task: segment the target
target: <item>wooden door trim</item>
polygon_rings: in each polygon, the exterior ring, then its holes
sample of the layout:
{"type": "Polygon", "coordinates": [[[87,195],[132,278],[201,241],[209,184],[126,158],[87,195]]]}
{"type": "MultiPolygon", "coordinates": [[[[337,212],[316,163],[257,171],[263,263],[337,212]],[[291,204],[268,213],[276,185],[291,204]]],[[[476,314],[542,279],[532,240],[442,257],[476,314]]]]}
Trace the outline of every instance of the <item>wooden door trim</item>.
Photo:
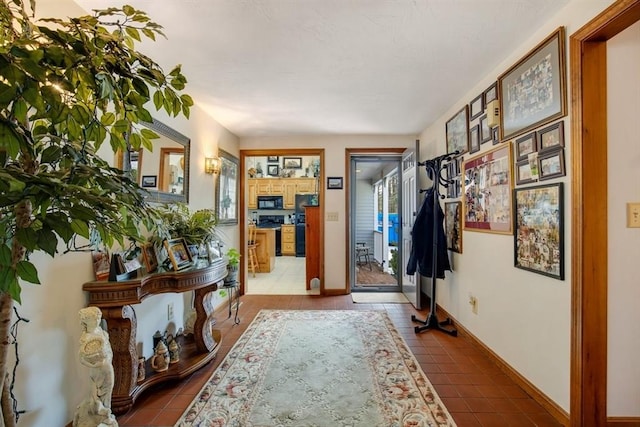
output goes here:
{"type": "Polygon", "coordinates": [[[570,36],[570,62],[572,153],[572,269],[570,425],[574,427],[597,425],[606,425],[607,413],[607,243],[607,142],[606,67],[607,41],[640,19],[640,0],[619,0],[570,36]]]}

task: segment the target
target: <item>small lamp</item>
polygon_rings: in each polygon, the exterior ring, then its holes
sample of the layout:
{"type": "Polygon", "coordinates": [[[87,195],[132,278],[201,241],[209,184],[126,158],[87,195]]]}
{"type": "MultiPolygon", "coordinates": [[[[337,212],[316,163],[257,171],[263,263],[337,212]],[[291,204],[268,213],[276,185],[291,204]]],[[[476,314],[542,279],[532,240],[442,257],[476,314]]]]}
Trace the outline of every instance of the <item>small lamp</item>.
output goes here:
{"type": "Polygon", "coordinates": [[[208,174],[218,174],[220,171],[220,159],[216,157],[206,157],[205,160],[205,172],[208,174]]]}

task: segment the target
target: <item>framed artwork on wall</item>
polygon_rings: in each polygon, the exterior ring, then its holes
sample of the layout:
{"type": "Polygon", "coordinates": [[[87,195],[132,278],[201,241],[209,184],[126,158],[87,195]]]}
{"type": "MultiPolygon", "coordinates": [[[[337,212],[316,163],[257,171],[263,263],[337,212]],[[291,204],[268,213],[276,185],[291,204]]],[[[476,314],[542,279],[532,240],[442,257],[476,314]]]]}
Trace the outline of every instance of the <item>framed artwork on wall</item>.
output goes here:
{"type": "Polygon", "coordinates": [[[511,202],[512,188],[511,167],[512,163],[511,144],[507,143],[467,160],[464,164],[464,175],[462,179],[464,186],[463,196],[464,220],[464,230],[506,234],[512,234],[511,202]]]}
{"type": "Polygon", "coordinates": [[[481,144],[483,144],[488,141],[492,140],[492,131],[488,124],[488,120],[486,115],[485,115],[480,118],[480,140],[481,144]]]}
{"type": "Polygon", "coordinates": [[[470,114],[469,120],[473,120],[481,115],[484,111],[485,104],[484,97],[484,93],[482,93],[476,97],[470,102],[469,107],[469,111],[470,109],[469,116],[470,114]]]}
{"type": "Polygon", "coordinates": [[[476,125],[470,129],[469,140],[469,152],[472,153],[476,152],[480,150],[480,125],[476,125]]]}
{"type": "Polygon", "coordinates": [[[492,85],[487,88],[484,92],[485,105],[486,105],[492,101],[498,99],[497,84],[495,81],[492,85]]]}
{"type": "Polygon", "coordinates": [[[458,201],[456,202],[446,202],[444,211],[445,213],[445,231],[447,242],[447,249],[458,253],[462,253],[462,203],[458,201]]]}
{"type": "Polygon", "coordinates": [[[516,154],[516,160],[520,161],[527,158],[532,153],[537,152],[537,143],[536,132],[532,132],[522,137],[515,140],[515,144],[516,154]]]}
{"type": "Polygon", "coordinates": [[[539,144],[539,148],[540,154],[550,150],[553,150],[559,147],[564,147],[564,131],[563,120],[538,131],[537,134],[539,144]]]}
{"type": "Polygon", "coordinates": [[[453,153],[457,151],[460,154],[467,153],[469,146],[468,112],[469,110],[466,104],[462,109],[457,112],[452,118],[447,121],[445,126],[446,136],[446,147],[447,153],[453,153]]]}
{"type": "Polygon", "coordinates": [[[283,157],[283,165],[282,165],[284,169],[301,169],[302,167],[302,158],[300,157],[283,157]]]}
{"type": "Polygon", "coordinates": [[[519,189],[514,190],[514,263],[515,267],[552,277],[564,281],[564,241],[563,196],[563,183],[557,183],[519,189]]]}
{"type": "Polygon", "coordinates": [[[238,224],[238,205],[239,183],[239,162],[238,158],[219,148],[219,155],[221,164],[220,169],[220,173],[216,181],[216,212],[218,224],[238,224]]]}
{"type": "Polygon", "coordinates": [[[564,149],[560,148],[552,151],[548,151],[539,155],[538,158],[538,167],[540,175],[540,180],[545,180],[565,176],[564,149]]]}
{"type": "Polygon", "coordinates": [[[501,139],[511,138],[566,115],[566,107],[565,32],[564,27],[560,27],[508,70],[498,78],[498,84],[500,108],[500,119],[501,139]]]}

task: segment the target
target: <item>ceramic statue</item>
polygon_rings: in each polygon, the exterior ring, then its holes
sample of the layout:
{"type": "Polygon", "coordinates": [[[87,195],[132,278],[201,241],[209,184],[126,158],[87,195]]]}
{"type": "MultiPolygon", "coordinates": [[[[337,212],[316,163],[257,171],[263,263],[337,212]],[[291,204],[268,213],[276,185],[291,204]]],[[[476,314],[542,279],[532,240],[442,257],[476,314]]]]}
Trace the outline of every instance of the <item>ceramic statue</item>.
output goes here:
{"type": "Polygon", "coordinates": [[[164,341],[160,341],[155,349],[155,353],[151,360],[151,365],[153,369],[157,372],[162,372],[168,370],[169,365],[170,361],[169,351],[164,343],[164,341]]]}

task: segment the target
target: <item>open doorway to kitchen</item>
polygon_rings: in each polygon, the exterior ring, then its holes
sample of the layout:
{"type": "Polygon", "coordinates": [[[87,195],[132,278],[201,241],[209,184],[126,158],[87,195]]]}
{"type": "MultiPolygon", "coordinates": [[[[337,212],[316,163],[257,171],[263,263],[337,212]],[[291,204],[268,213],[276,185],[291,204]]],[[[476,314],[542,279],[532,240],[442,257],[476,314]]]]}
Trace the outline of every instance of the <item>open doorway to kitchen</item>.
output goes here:
{"type": "Polygon", "coordinates": [[[241,286],[244,294],[320,294],[324,288],[322,271],[315,271],[321,268],[324,255],[322,239],[310,241],[308,237],[320,233],[323,227],[322,220],[312,225],[306,218],[309,207],[321,207],[323,198],[322,179],[323,150],[305,149],[271,149],[267,150],[240,150],[241,180],[241,207],[240,224],[244,225],[241,229],[241,242],[247,242],[249,226],[255,226],[255,263],[250,262],[251,256],[246,243],[241,249],[244,268],[241,275],[241,286]],[[316,277],[320,280],[311,282],[309,277],[316,277]]]}
{"type": "Polygon", "coordinates": [[[401,292],[402,252],[400,243],[401,232],[400,223],[402,196],[401,173],[402,155],[397,152],[387,154],[354,154],[350,156],[350,186],[349,190],[350,220],[350,287],[352,292],[401,292]]]}

